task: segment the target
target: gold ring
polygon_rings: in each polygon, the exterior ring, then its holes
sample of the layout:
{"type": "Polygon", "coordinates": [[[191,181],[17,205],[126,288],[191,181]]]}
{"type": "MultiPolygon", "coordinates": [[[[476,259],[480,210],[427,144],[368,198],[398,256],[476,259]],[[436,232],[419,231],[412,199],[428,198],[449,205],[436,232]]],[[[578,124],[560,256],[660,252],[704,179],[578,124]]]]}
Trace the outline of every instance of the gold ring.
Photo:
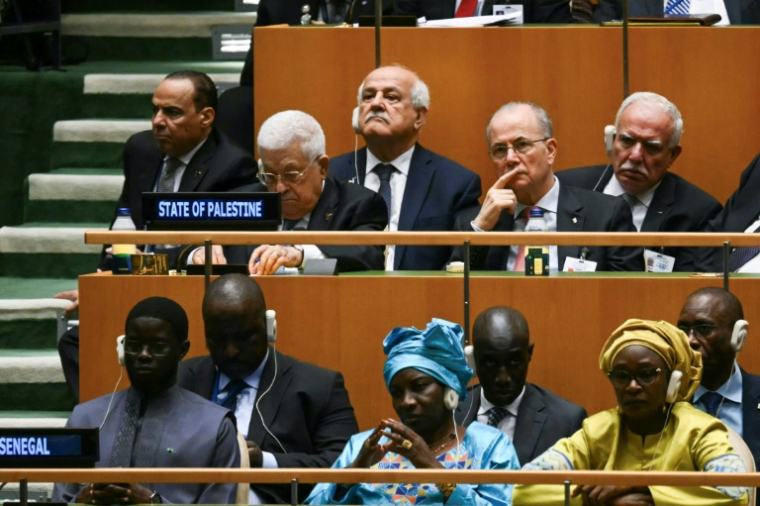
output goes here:
{"type": "Polygon", "coordinates": [[[401,447],[405,449],[406,450],[410,450],[413,446],[412,442],[410,440],[406,440],[406,439],[401,443],[401,447]]]}
{"type": "Polygon", "coordinates": [[[366,449],[370,449],[372,446],[372,445],[369,439],[367,439],[364,444],[364,446],[366,449]]]}

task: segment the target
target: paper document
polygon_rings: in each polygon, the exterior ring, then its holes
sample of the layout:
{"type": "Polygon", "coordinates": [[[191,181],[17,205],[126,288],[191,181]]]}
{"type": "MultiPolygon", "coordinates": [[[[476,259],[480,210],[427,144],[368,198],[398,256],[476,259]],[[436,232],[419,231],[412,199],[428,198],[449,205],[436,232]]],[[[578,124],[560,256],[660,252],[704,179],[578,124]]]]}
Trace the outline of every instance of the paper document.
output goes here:
{"type": "Polygon", "coordinates": [[[522,6],[516,6],[520,9],[509,10],[506,14],[458,18],[435,20],[429,20],[419,26],[428,27],[479,27],[497,25],[521,25],[523,22],[522,6]]]}

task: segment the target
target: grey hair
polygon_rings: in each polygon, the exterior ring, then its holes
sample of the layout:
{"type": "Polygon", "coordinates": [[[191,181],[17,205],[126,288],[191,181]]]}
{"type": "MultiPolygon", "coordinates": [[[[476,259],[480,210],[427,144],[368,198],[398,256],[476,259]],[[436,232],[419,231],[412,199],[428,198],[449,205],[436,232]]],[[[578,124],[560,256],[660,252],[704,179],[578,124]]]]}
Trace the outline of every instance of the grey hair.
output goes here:
{"type": "Polygon", "coordinates": [[[626,98],[621,105],[617,113],[615,123],[616,130],[618,129],[620,119],[626,108],[635,103],[642,102],[650,104],[655,106],[670,117],[673,130],[673,134],[671,138],[669,147],[673,147],[679,145],[684,128],[681,114],[676,105],[663,96],[652,92],[636,92],[626,98]]]}
{"type": "Polygon", "coordinates": [[[258,150],[276,150],[289,148],[294,142],[299,142],[302,153],[306,157],[313,160],[326,153],[326,140],[322,128],[315,118],[305,112],[294,110],[290,110],[277,113],[270,117],[261,125],[257,138],[258,150]]]}
{"type": "Polygon", "coordinates": [[[493,119],[502,112],[507,111],[522,106],[526,106],[530,107],[538,119],[542,137],[551,138],[553,137],[553,123],[551,118],[547,111],[544,108],[537,104],[532,102],[509,102],[498,109],[490,118],[486,130],[487,143],[490,148],[491,141],[491,127],[493,119]]]}
{"type": "MultiPolygon", "coordinates": [[[[413,74],[415,78],[415,81],[410,91],[413,108],[418,111],[422,108],[429,109],[430,105],[430,96],[429,89],[426,83],[421,79],[417,73],[402,65],[394,64],[374,69],[393,67],[405,70],[413,74]]],[[[358,105],[362,104],[362,98],[364,86],[364,80],[358,89],[357,100],[358,105]]]]}

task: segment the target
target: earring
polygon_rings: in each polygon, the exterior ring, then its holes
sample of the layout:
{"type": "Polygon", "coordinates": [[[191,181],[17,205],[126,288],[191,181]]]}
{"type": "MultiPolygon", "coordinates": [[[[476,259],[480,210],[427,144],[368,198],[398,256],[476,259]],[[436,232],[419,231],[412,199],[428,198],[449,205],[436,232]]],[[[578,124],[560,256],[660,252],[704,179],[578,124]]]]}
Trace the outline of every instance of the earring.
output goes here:
{"type": "Polygon", "coordinates": [[[662,413],[666,413],[667,409],[666,405],[664,403],[662,406],[662,413]]]}

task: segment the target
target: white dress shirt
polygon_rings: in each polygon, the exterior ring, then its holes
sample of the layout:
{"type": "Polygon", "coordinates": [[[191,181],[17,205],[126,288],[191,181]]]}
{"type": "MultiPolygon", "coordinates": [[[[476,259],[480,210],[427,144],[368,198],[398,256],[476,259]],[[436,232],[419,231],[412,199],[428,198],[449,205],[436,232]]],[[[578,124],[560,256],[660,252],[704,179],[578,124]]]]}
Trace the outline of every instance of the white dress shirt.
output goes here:
{"type": "MultiPolygon", "coordinates": [[[[725,4],[725,0],[690,0],[689,11],[690,14],[719,14],[721,17],[721,21],[714,26],[725,26],[730,25],[730,22],[725,4]]],[[[664,13],[667,6],[668,0],[663,0],[663,11],[664,13]]]]}
{"type": "MultiPolygon", "coordinates": [[[[654,193],[661,183],[660,181],[650,189],[635,196],[639,201],[631,205],[631,209],[633,217],[633,223],[638,231],[640,231],[649,208],[653,199],[654,193]]],[[[604,194],[618,197],[622,197],[626,193],[615,176],[613,176],[603,190],[604,194]]]]}
{"type": "MultiPolygon", "coordinates": [[[[183,175],[190,161],[197,152],[205,143],[207,138],[203,140],[187,153],[180,157],[176,157],[182,164],[174,171],[174,183],[173,192],[178,192],[183,175]]],[[[156,180],[153,190],[157,191],[160,175],[163,171],[164,166],[169,158],[169,155],[165,155],[161,169],[159,173],[159,176],[156,180]]]]}
{"type": "MultiPolygon", "coordinates": [[[[519,408],[525,392],[525,385],[521,392],[513,402],[506,406],[498,406],[505,409],[509,413],[499,423],[497,428],[509,436],[510,439],[514,440],[514,433],[516,425],[516,419],[519,413],[519,408]]],[[[484,424],[488,424],[488,411],[496,406],[485,397],[484,389],[481,386],[481,401],[477,416],[477,421],[484,424]]]]}
{"type": "MultiPolygon", "coordinates": [[[[389,211],[389,231],[397,231],[398,227],[403,198],[411,163],[412,156],[415,148],[414,146],[392,161],[387,163],[394,166],[396,170],[392,174],[390,178],[391,198],[391,208],[389,211]]],[[[365,175],[364,186],[378,193],[380,186],[380,179],[374,169],[378,164],[385,163],[381,161],[367,148],[367,162],[365,170],[365,175]]],[[[389,245],[386,249],[385,271],[393,271],[395,255],[395,245],[389,245]]]]}

